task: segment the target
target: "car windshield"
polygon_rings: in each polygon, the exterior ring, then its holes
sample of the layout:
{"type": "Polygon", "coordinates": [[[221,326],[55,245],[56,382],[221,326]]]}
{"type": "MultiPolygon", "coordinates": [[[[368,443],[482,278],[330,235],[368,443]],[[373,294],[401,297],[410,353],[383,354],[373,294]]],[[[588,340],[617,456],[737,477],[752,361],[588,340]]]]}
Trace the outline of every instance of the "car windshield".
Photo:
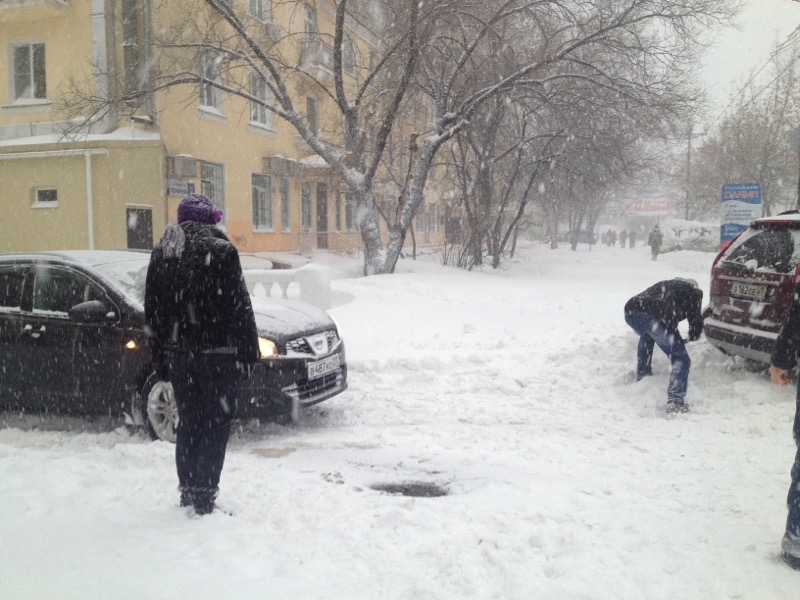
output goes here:
{"type": "Polygon", "coordinates": [[[745,232],[727,251],[722,260],[722,266],[731,267],[742,267],[751,270],[767,271],[781,273],[789,273],[798,263],[800,256],[800,231],[794,229],[770,227],[764,229],[752,228],[745,232]]]}
{"type": "Polygon", "coordinates": [[[96,265],[94,269],[105,278],[115,285],[125,296],[133,302],[142,306],[144,305],[146,275],[149,263],[149,255],[129,260],[105,263],[96,265]]]}

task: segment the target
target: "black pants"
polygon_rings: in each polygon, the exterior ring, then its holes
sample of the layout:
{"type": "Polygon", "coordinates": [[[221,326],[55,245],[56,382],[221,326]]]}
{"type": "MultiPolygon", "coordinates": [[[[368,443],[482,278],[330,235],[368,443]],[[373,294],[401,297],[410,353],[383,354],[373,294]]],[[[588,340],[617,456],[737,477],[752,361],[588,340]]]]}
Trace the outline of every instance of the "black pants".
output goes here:
{"type": "Polygon", "coordinates": [[[800,385],[798,385],[796,404],[796,409],[793,427],[793,434],[796,447],[796,455],[790,472],[791,478],[791,482],[787,497],[787,503],[788,513],[786,527],[786,532],[792,535],[794,539],[800,538],[800,385]]]}
{"type": "Polygon", "coordinates": [[[179,417],[176,446],[176,463],[182,505],[194,505],[197,512],[204,514],[213,510],[225,457],[231,422],[236,413],[236,392],[242,377],[232,354],[202,354],[175,354],[169,359],[170,380],[173,386],[179,417]]]}

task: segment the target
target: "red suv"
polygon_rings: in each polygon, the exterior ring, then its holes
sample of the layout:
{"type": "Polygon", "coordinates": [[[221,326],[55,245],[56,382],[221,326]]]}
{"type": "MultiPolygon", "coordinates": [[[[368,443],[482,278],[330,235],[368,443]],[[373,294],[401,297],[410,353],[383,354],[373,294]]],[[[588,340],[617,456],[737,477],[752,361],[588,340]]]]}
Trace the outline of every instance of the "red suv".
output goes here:
{"type": "Polygon", "coordinates": [[[710,304],[705,313],[704,332],[709,342],[727,354],[735,355],[769,365],[773,347],[789,308],[795,288],[800,280],[800,214],[794,211],[777,216],[757,219],[725,248],[720,253],[713,263],[711,273],[710,304]]]}

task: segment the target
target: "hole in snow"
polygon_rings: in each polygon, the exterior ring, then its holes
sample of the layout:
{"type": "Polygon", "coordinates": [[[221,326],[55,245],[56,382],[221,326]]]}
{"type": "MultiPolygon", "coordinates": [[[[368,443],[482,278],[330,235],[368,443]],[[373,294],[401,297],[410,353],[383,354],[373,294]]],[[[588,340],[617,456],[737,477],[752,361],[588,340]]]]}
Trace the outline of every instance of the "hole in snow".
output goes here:
{"type": "Polygon", "coordinates": [[[395,483],[376,484],[369,487],[374,490],[392,494],[413,497],[439,497],[448,495],[449,492],[446,487],[434,483],[424,482],[401,482],[395,483]]]}

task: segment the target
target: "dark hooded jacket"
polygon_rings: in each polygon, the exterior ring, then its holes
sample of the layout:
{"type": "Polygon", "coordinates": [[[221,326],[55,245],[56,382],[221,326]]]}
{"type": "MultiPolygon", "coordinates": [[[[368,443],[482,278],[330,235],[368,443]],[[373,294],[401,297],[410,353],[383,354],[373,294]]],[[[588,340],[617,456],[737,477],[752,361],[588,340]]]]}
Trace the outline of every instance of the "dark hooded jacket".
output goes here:
{"type": "Polygon", "coordinates": [[[775,366],[788,371],[794,369],[800,355],[800,285],[795,290],[792,298],[792,302],[788,313],[775,344],[771,358],[771,364],[775,366]]]}
{"type": "Polygon", "coordinates": [[[171,224],[152,253],[146,279],[145,312],[148,325],[151,329],[156,370],[163,379],[166,372],[163,351],[200,352],[211,350],[235,352],[236,360],[248,364],[255,363],[259,358],[258,335],[249,295],[243,277],[238,252],[222,231],[213,225],[191,221],[179,225],[171,224]]]}
{"type": "Polygon", "coordinates": [[[689,323],[689,339],[693,341],[699,339],[703,329],[702,302],[703,292],[691,282],[682,278],[673,279],[662,281],[648,288],[628,301],[625,306],[625,313],[642,312],[650,315],[664,324],[672,332],[678,336],[678,324],[686,318],[689,323]]]}

